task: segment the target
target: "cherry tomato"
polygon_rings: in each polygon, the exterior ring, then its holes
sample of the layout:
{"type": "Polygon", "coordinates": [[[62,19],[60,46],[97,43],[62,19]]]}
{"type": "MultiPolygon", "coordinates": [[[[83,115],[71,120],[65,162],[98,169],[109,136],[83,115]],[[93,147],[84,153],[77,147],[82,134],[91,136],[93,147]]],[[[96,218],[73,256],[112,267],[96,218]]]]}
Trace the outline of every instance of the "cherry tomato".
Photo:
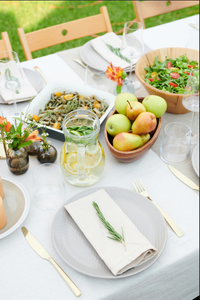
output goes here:
{"type": "Polygon", "coordinates": [[[179,86],[178,85],[172,82],[169,82],[169,85],[175,87],[179,86]]]}
{"type": "Polygon", "coordinates": [[[172,63],[169,61],[166,65],[167,69],[170,69],[172,67],[172,63]]]}
{"type": "Polygon", "coordinates": [[[188,68],[195,68],[195,66],[193,65],[188,65],[188,68]]]}
{"type": "Polygon", "coordinates": [[[187,73],[185,74],[190,75],[191,74],[193,76],[195,74],[188,72],[185,71],[184,73],[187,73]]]}
{"type": "Polygon", "coordinates": [[[170,73],[171,78],[176,79],[177,79],[181,76],[177,73],[175,72],[173,73],[174,72],[170,73]]]}
{"type": "Polygon", "coordinates": [[[152,82],[155,80],[152,78],[148,78],[149,81],[152,82]]]}
{"type": "Polygon", "coordinates": [[[157,72],[152,72],[151,75],[152,78],[157,78],[158,74],[157,72]]]}

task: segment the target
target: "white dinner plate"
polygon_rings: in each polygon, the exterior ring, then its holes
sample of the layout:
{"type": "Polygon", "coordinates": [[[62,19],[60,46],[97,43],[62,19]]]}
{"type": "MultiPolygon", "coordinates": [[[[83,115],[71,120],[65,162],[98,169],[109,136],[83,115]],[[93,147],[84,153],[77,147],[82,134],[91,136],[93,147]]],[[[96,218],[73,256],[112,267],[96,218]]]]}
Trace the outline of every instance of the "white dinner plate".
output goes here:
{"type": "Polygon", "coordinates": [[[194,170],[198,176],[199,178],[199,142],[195,147],[192,154],[192,165],[194,169],[194,170]]]}
{"type": "MultiPolygon", "coordinates": [[[[43,90],[46,85],[46,84],[43,78],[35,71],[27,68],[23,68],[23,70],[29,81],[35,90],[39,93],[43,90]]],[[[3,100],[1,96],[0,97],[0,104],[9,104],[3,100]]],[[[30,100],[30,99],[31,98],[27,99],[30,100]]],[[[23,100],[26,101],[28,100],[23,100]]]]}
{"type": "MultiPolygon", "coordinates": [[[[101,124],[110,112],[114,106],[114,103],[116,96],[107,92],[100,90],[94,89],[88,86],[83,86],[73,82],[65,81],[58,81],[48,84],[31,102],[31,103],[27,105],[23,111],[24,113],[28,110],[29,114],[31,115],[35,114],[38,115],[40,109],[44,110],[46,104],[51,98],[51,94],[60,91],[58,92],[74,93],[76,92],[81,95],[88,96],[95,95],[97,99],[102,100],[104,100],[108,105],[108,107],[104,114],[100,119],[100,124],[101,124]]],[[[49,126],[46,126],[47,128],[46,132],[49,133],[49,137],[50,137],[63,141],[65,141],[64,134],[62,130],[55,129],[49,126]]]]}
{"type": "MultiPolygon", "coordinates": [[[[107,68],[109,64],[109,62],[105,60],[102,56],[97,53],[91,45],[90,41],[86,42],[81,48],[80,55],[83,62],[90,67],[97,70],[102,71],[106,71],[107,68]]],[[[144,53],[146,53],[152,50],[148,46],[144,44],[144,53]]],[[[130,70],[130,68],[128,68],[124,71],[129,72],[130,70]]],[[[135,64],[132,69],[133,72],[135,69],[135,64]]],[[[122,38],[120,35],[119,38],[122,38]]]]}
{"type": "Polygon", "coordinates": [[[29,195],[27,191],[24,186],[17,181],[6,176],[1,176],[3,188],[4,190],[4,197],[3,202],[6,216],[7,220],[7,224],[4,228],[0,230],[0,239],[1,239],[7,236],[16,230],[24,221],[28,214],[30,207],[30,200],[29,195]]]}
{"type": "MultiPolygon", "coordinates": [[[[122,210],[137,227],[140,231],[157,249],[157,255],[151,259],[139,266],[131,269],[120,275],[114,276],[98,255],[79,228],[68,213],[64,207],[59,209],[54,218],[52,225],[52,237],[53,243],[58,254],[66,263],[79,272],[89,276],[110,279],[115,279],[128,277],[143,271],[152,265],[159,257],[163,251],[167,240],[167,230],[166,223],[162,215],[155,205],[149,200],[143,196],[130,190],[116,187],[103,187],[103,188],[122,210]]],[[[98,188],[88,189],[74,196],[67,201],[65,205],[70,203],[95,192],[102,189],[102,187],[98,188]]]]}

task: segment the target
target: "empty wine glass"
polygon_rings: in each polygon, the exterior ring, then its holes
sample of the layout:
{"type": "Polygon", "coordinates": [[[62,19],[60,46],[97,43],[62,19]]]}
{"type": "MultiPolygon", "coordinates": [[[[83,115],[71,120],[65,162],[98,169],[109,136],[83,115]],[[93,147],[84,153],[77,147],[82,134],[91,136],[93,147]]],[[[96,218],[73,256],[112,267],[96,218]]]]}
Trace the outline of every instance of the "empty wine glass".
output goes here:
{"type": "Polygon", "coordinates": [[[199,113],[199,77],[196,70],[192,70],[189,75],[188,78],[187,84],[185,90],[182,100],[182,103],[185,108],[190,111],[192,111],[192,116],[190,128],[191,128],[191,145],[194,145],[198,143],[198,134],[193,127],[194,123],[195,113],[199,113]]]}
{"type": "Polygon", "coordinates": [[[4,51],[0,53],[0,89],[2,89],[8,92],[3,94],[8,96],[5,97],[10,97],[9,93],[10,91],[12,92],[11,96],[14,104],[14,113],[12,110],[9,114],[9,117],[18,117],[19,115],[17,108],[16,99],[16,94],[23,84],[24,82],[22,71],[17,53],[13,51],[4,51]]]}
{"type": "Polygon", "coordinates": [[[133,66],[137,61],[143,54],[144,53],[143,36],[143,26],[141,23],[137,22],[130,21],[125,23],[124,28],[122,39],[122,42],[120,51],[122,55],[130,60],[130,72],[129,79],[134,88],[135,89],[139,88],[141,84],[140,85],[139,81],[133,82],[132,76],[132,72],[133,66]]]}

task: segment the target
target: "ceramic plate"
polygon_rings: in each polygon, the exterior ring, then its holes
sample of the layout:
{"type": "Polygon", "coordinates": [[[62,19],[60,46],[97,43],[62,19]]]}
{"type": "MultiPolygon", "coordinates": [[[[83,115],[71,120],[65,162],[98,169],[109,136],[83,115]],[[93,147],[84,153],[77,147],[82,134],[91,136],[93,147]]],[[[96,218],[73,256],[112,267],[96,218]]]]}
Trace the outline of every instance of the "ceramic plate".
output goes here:
{"type": "MultiPolygon", "coordinates": [[[[39,93],[43,90],[46,85],[46,84],[42,77],[35,71],[27,68],[23,68],[23,70],[29,81],[36,91],[39,93]]],[[[1,96],[0,97],[0,103],[3,104],[9,104],[7,103],[3,100],[1,96]]],[[[25,99],[24,101],[26,101],[25,99]]]]}
{"type": "MultiPolygon", "coordinates": [[[[60,208],[54,218],[52,225],[52,237],[53,243],[58,254],[66,263],[79,272],[89,276],[110,279],[115,279],[128,277],[143,271],[152,265],[159,257],[163,251],[167,240],[167,230],[166,223],[161,213],[153,203],[143,196],[130,190],[121,188],[111,187],[102,187],[137,227],[140,231],[157,249],[157,255],[140,266],[133,268],[118,276],[114,276],[101,259],[71,217],[67,212],[64,207],[60,208]]],[[[102,188],[98,188],[88,189],[74,196],[67,201],[65,205],[95,192],[102,188]]]]}
{"type": "Polygon", "coordinates": [[[198,176],[199,178],[199,142],[195,147],[192,154],[192,163],[194,170],[198,176]]]}
{"type": "MultiPolygon", "coordinates": [[[[100,55],[94,50],[90,43],[90,41],[86,43],[81,47],[80,57],[81,56],[82,61],[90,67],[97,70],[102,71],[106,71],[107,68],[109,64],[109,62],[107,61],[100,55]]],[[[146,53],[152,50],[146,45],[144,45],[144,52],[146,53]]],[[[128,68],[124,71],[129,72],[130,70],[130,68],[128,68]]],[[[132,69],[134,72],[135,68],[135,64],[132,69]]],[[[121,38],[120,35],[119,37],[121,38]]]]}
{"type": "Polygon", "coordinates": [[[3,202],[7,220],[7,224],[4,228],[0,230],[0,239],[5,237],[12,233],[14,231],[20,226],[27,216],[29,211],[30,205],[30,200],[29,195],[26,189],[19,182],[15,180],[5,176],[1,176],[4,192],[4,197],[3,202]]]}
{"type": "MultiPolygon", "coordinates": [[[[45,105],[51,98],[51,93],[56,93],[54,92],[60,91],[61,92],[66,91],[66,93],[73,93],[77,92],[82,95],[86,96],[95,95],[97,99],[101,100],[105,100],[105,101],[109,106],[104,114],[100,119],[100,123],[102,123],[112,109],[114,105],[114,103],[116,96],[107,92],[102,91],[100,90],[94,89],[88,86],[82,86],[77,84],[73,82],[65,81],[57,81],[59,82],[54,82],[47,85],[32,101],[28,110],[28,106],[22,111],[25,113],[27,109],[31,115],[35,114],[38,115],[40,109],[44,109],[45,105]]],[[[63,141],[65,141],[64,136],[64,134],[62,130],[54,129],[48,126],[47,127],[47,132],[49,133],[49,137],[50,137],[63,141]]]]}

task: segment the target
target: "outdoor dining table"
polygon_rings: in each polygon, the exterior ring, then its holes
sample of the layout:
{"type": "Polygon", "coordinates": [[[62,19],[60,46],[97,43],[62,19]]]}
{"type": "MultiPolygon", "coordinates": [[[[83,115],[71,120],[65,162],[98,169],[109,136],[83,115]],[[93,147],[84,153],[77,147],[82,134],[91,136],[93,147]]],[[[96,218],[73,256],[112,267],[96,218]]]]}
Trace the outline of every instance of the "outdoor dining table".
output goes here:
{"type": "MultiPolygon", "coordinates": [[[[134,179],[141,178],[152,199],[167,212],[184,233],[184,237],[178,238],[171,228],[167,225],[167,241],[163,252],[156,262],[144,271],[129,277],[109,279],[91,277],[77,271],[63,261],[54,248],[51,235],[51,226],[57,210],[43,211],[34,205],[32,197],[32,175],[33,171],[39,163],[35,157],[30,157],[29,169],[25,174],[18,176],[11,174],[5,160],[0,160],[0,175],[9,177],[18,181],[27,189],[31,200],[29,213],[23,223],[11,234],[0,240],[0,300],[54,300],[75,299],[76,297],[48,261],[41,259],[31,248],[26,241],[21,230],[22,225],[26,227],[75,283],[82,292],[80,299],[89,300],[150,300],[191,300],[199,295],[199,277],[198,272],[199,264],[198,260],[199,256],[198,234],[199,228],[198,220],[199,216],[198,211],[199,197],[198,192],[192,190],[173,175],[166,164],[159,158],[159,150],[165,125],[173,121],[182,122],[190,126],[192,112],[180,115],[165,113],[162,117],[162,124],[160,133],[156,142],[151,149],[140,159],[131,163],[121,163],[112,156],[107,147],[104,137],[104,128],[106,121],[101,124],[99,139],[105,152],[106,163],[103,175],[98,183],[91,187],[76,187],[65,182],[67,192],[66,203],[73,196],[93,187],[119,187],[131,190],[134,196],[135,191],[132,183],[134,179]]],[[[84,69],[71,59],[75,57],[80,58],[81,46],[21,63],[22,67],[33,69],[33,66],[39,66],[50,83],[56,80],[76,81],[80,85],[84,85],[84,69]],[[58,70],[60,65],[62,70],[58,70]]],[[[144,42],[149,48],[154,49],[168,47],[185,47],[187,38],[190,28],[189,23],[198,24],[199,16],[195,15],[187,18],[157,26],[144,30],[144,42]]],[[[194,147],[193,145],[188,161],[175,167],[197,184],[199,179],[192,166],[191,158],[194,147]]],[[[52,144],[60,154],[63,142],[50,138],[52,144]]],[[[144,97],[148,95],[142,86],[134,92],[137,97],[144,97]]],[[[4,114],[8,113],[13,105],[3,105],[2,109],[4,114]]],[[[27,106],[27,102],[18,103],[19,112],[27,106]]],[[[59,166],[59,156],[55,163],[59,166]]]]}

